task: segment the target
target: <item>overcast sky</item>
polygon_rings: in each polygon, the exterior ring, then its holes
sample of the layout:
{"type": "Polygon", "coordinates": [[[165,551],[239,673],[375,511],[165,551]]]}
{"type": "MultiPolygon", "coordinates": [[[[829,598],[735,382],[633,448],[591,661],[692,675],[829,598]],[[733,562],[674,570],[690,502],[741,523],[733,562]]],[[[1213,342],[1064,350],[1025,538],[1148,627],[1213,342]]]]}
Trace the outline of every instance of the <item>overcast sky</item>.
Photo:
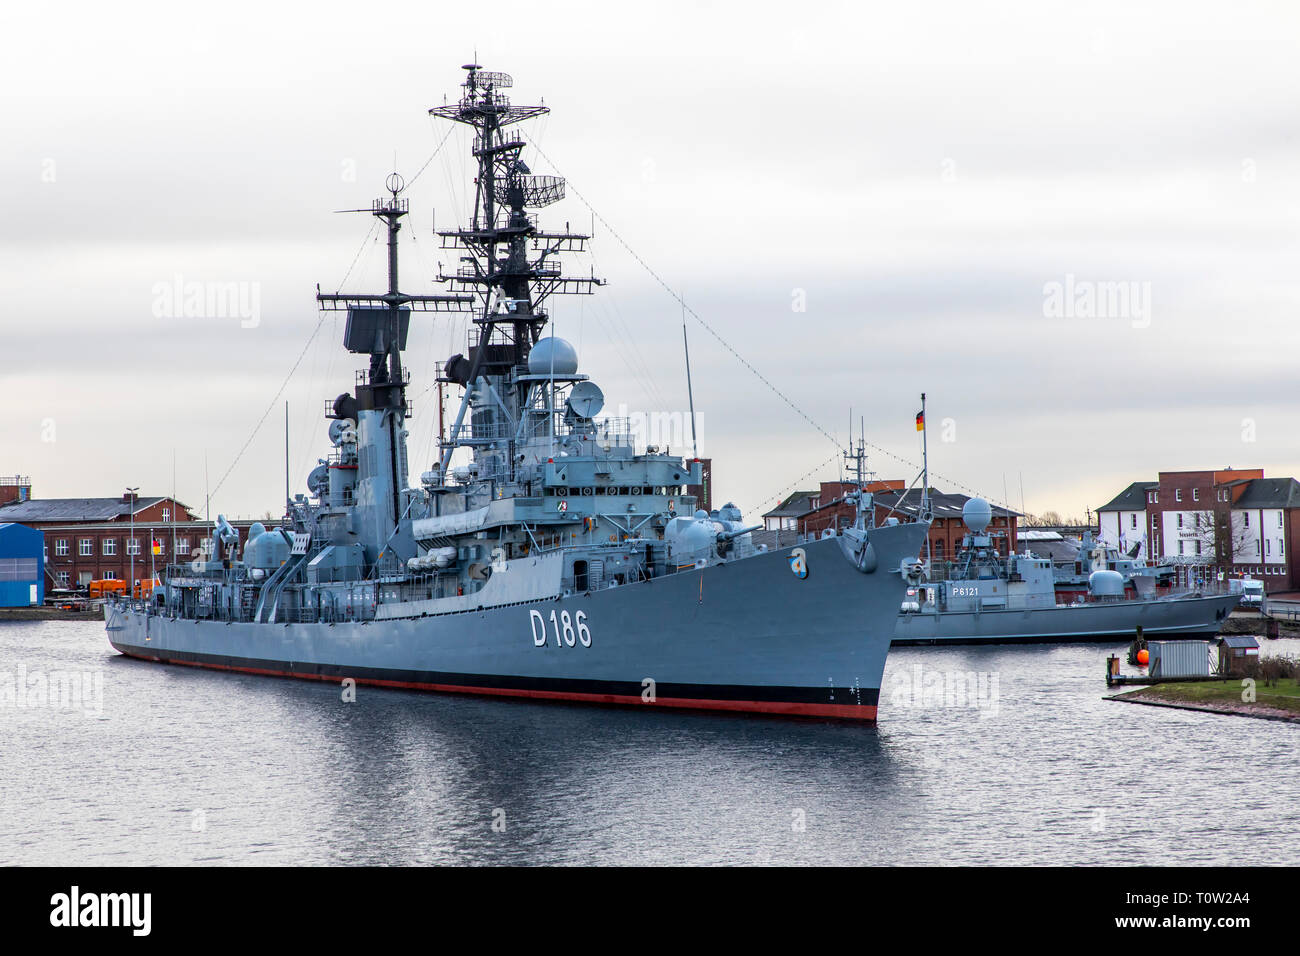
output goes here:
{"type": "MultiPolygon", "coordinates": [[[[844,443],[850,414],[864,416],[873,472],[911,480],[920,455],[913,417],[927,392],[934,485],[980,492],[1029,510],[1080,514],[1162,469],[1248,467],[1300,477],[1296,437],[1300,175],[1300,16],[1290,4],[1097,3],[761,4],[229,4],[200,8],[163,4],[7,4],[0,16],[2,302],[3,474],[31,475],[39,498],[171,492],[201,511],[206,487],[218,487],[212,513],[279,514],[283,495],[284,400],[289,400],[293,491],[326,448],[323,402],[351,386],[358,360],[341,350],[341,317],[318,323],[314,289],[382,289],[383,246],[364,242],[371,217],[332,212],[370,204],[393,165],[411,179],[441,143],[449,125],[425,112],[457,94],[468,61],[514,75],[513,100],[555,110],[524,129],[543,151],[524,154],[533,170],[568,176],[569,198],[540,212],[544,226],[596,227],[592,255],[571,261],[610,280],[596,297],[551,300],[557,333],[580,345],[583,368],[605,390],[608,412],[682,412],[686,404],[679,307],[610,228],[800,412],[775,395],[698,322],[689,322],[701,454],[715,459],[716,496],[757,514],[797,485],[838,477],[835,445],[799,412],[844,443]],[[256,318],[159,314],[159,290],[177,282],[236,283],[256,298],[256,318]],[[1103,282],[1132,293],[1117,315],[1086,304],[1103,282]],[[270,415],[232,471],[230,466],[269,407],[270,415]]],[[[457,126],[413,186],[402,268],[406,291],[433,292],[438,260],[456,265],[431,234],[465,219],[472,191],[468,133],[457,126]]],[[[412,477],[429,466],[436,415],[427,386],[434,362],[464,348],[465,319],[416,315],[407,360],[413,371],[412,477]]]]}

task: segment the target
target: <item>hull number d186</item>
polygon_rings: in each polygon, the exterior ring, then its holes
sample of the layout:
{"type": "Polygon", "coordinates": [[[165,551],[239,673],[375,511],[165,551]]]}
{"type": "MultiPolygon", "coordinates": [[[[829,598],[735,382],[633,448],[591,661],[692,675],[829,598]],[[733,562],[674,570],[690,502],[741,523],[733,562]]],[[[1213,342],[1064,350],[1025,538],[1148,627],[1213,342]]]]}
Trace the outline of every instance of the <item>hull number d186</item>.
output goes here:
{"type": "Polygon", "coordinates": [[[578,644],[590,648],[592,638],[590,629],[586,623],[586,611],[578,611],[571,617],[569,610],[563,610],[558,613],[554,610],[549,613],[550,627],[549,634],[546,620],[541,612],[530,608],[529,614],[534,646],[539,647],[547,646],[550,636],[554,637],[557,647],[563,646],[572,647],[578,644]]]}

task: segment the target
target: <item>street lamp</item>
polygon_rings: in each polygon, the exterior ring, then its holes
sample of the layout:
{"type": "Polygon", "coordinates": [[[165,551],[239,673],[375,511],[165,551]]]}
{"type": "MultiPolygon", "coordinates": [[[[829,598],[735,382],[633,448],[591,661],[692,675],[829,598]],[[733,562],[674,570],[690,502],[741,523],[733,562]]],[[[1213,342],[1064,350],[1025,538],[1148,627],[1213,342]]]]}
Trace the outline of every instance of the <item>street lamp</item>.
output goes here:
{"type": "Polygon", "coordinates": [[[127,487],[130,515],[130,536],[127,547],[130,567],[128,582],[128,591],[133,599],[135,595],[134,590],[135,586],[134,577],[134,559],[135,553],[132,546],[135,544],[134,527],[135,496],[139,489],[138,487],[127,487]]]}

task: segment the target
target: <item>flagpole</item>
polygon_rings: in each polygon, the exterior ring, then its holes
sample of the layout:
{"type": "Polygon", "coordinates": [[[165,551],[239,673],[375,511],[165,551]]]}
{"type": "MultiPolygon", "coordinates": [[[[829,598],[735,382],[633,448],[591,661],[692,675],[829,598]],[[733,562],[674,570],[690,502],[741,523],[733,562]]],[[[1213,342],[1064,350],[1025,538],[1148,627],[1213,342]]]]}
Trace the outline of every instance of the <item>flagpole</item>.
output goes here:
{"type": "Polygon", "coordinates": [[[922,404],[921,419],[923,442],[923,466],[922,515],[928,518],[930,512],[928,486],[928,440],[925,415],[926,405],[926,395],[922,392],[921,397],[922,404]]]}
{"type": "MultiPolygon", "coordinates": [[[[925,393],[921,393],[922,408],[921,413],[921,419],[923,442],[923,471],[922,478],[923,484],[921,506],[921,519],[927,521],[931,520],[931,510],[929,498],[928,471],[928,443],[927,424],[925,416],[926,408],[926,398],[925,393]]],[[[929,531],[927,528],[926,539],[926,568],[929,569],[931,565],[931,547],[929,531]]]]}

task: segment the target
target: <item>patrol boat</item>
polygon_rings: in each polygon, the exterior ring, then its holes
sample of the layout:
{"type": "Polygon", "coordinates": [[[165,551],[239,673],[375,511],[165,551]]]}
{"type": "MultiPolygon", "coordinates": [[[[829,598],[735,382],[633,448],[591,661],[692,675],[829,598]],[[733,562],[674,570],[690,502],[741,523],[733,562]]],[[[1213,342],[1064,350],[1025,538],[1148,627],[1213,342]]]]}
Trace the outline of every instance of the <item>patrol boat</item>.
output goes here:
{"type": "Polygon", "coordinates": [[[1090,572],[1088,601],[1058,604],[1052,561],[1028,552],[1003,557],[995,546],[994,535],[986,531],[993,515],[988,501],[974,497],[963,505],[963,520],[969,531],[955,562],[943,569],[931,568],[927,585],[909,589],[895,633],[894,645],[1095,642],[1130,640],[1140,625],[1147,636],[1213,636],[1240,598],[1236,594],[1195,591],[1159,597],[1126,597],[1126,576],[1114,569],[1101,569],[1090,572]]]}
{"type": "Polygon", "coordinates": [[[906,587],[917,580],[928,521],[871,529],[867,501],[859,500],[854,527],[792,547],[768,550],[755,544],[741,512],[731,505],[709,515],[686,489],[702,483],[702,462],[637,444],[628,421],[601,416],[603,393],[581,370],[574,346],[544,332],[552,294],[594,292],[601,279],[563,272],[560,255],[584,250],[588,235],[541,229],[532,210],[562,199],[564,179],[530,172],[515,125],[548,110],[509,102],[510,76],[471,64],[459,100],[429,113],[474,128],[475,208],[469,226],[437,233],[461,264],[438,277],[448,295],[411,295],[399,289],[398,234],[409,207],[396,173],[369,211],[388,228],[388,290],[380,295],[317,294],[321,308],[347,311],[343,347],[369,360],[353,388],[326,408],[332,452],[307,478],[308,495],[293,496],[281,527],[252,526],[245,545],[222,515],[197,561],[170,568],[149,601],[117,600],[105,607],[110,643],[123,654],[154,661],[315,680],[529,698],[873,720],[887,652],[906,587]],[[461,389],[461,402],[436,462],[408,487],[409,374],[401,360],[413,316],[463,310],[474,316],[467,349],[438,367],[437,386],[461,389]]]}

